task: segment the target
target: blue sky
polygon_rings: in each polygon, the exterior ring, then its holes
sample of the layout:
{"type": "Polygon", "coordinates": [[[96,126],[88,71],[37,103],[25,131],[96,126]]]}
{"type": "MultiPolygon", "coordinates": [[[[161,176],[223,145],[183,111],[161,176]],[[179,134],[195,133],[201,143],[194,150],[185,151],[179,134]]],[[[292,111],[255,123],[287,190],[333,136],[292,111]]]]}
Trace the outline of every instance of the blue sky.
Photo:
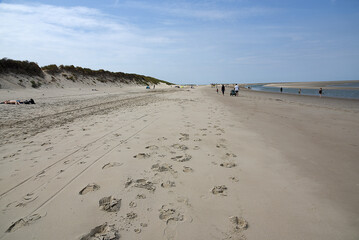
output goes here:
{"type": "Polygon", "coordinates": [[[5,57],[13,59],[35,61],[41,66],[52,64],[72,65],[105,70],[144,74],[175,83],[190,83],[205,84],[213,82],[222,83],[286,82],[303,81],[359,80],[359,0],[178,0],[104,0],[28,1],[6,0],[0,2],[0,58],[5,57]]]}

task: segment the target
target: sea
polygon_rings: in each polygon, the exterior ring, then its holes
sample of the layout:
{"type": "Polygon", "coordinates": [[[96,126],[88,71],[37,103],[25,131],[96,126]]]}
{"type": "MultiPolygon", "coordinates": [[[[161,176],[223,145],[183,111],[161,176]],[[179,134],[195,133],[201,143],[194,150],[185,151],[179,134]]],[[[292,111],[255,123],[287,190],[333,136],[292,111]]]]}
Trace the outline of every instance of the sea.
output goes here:
{"type": "MultiPolygon", "coordinates": [[[[355,99],[359,99],[359,82],[355,82],[351,83],[347,83],[331,85],[326,85],[329,87],[344,87],[347,89],[327,89],[323,88],[323,92],[322,95],[323,97],[342,98],[355,99]]],[[[280,92],[280,87],[272,87],[264,86],[267,84],[257,84],[253,85],[247,85],[246,88],[250,87],[251,89],[256,91],[275,92],[280,92]]],[[[303,95],[319,96],[319,88],[305,89],[302,88],[300,94],[303,95]]],[[[284,88],[283,86],[283,93],[294,94],[298,95],[299,89],[300,88],[284,88]]]]}

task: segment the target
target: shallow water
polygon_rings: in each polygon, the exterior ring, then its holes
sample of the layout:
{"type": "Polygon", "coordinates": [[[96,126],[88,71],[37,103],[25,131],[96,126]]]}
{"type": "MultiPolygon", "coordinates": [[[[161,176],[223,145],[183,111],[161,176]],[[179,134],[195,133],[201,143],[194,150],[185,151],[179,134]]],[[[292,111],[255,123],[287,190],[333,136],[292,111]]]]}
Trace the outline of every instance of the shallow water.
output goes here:
{"type": "MultiPolygon", "coordinates": [[[[357,89],[327,89],[323,88],[323,92],[322,96],[327,97],[344,98],[355,99],[359,99],[359,90],[357,89]]],[[[250,86],[252,90],[258,91],[275,92],[280,92],[280,88],[278,87],[267,87],[262,84],[260,85],[247,85],[250,86]]],[[[319,89],[317,88],[315,89],[301,89],[301,95],[304,95],[319,96],[319,92],[318,94],[319,89]]],[[[283,93],[295,94],[299,95],[299,88],[283,88],[283,93]]],[[[341,87],[358,87],[358,83],[350,83],[347,85],[336,85],[334,86],[341,87]]],[[[333,86],[335,85],[330,85],[333,86]]]]}

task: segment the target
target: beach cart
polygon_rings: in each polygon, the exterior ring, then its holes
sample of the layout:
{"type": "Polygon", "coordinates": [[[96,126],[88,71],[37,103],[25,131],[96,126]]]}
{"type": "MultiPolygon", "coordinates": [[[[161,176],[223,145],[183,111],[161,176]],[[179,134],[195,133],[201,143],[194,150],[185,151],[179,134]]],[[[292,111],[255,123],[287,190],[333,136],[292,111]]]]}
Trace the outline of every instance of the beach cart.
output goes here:
{"type": "Polygon", "coordinates": [[[230,95],[231,96],[236,96],[236,94],[235,90],[231,90],[230,95]]]}

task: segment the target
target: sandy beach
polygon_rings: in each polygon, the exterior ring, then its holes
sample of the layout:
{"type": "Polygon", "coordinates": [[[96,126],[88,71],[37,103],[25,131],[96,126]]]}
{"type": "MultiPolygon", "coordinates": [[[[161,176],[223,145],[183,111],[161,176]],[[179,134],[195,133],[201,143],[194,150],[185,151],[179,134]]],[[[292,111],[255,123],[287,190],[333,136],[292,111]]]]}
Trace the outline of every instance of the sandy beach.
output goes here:
{"type": "Polygon", "coordinates": [[[353,239],[359,239],[359,101],[351,100],[259,92],[241,90],[238,97],[222,96],[209,86],[181,89],[165,86],[147,90],[142,87],[100,88],[95,91],[89,88],[10,90],[0,89],[1,101],[12,98],[34,98],[36,105],[0,105],[0,239],[266,239],[270,240],[285,239],[353,239]]]}
{"type": "Polygon", "coordinates": [[[358,84],[359,82],[358,80],[353,80],[351,81],[329,81],[309,82],[291,82],[277,83],[273,83],[265,84],[265,86],[270,87],[276,87],[281,88],[279,87],[290,88],[300,88],[304,89],[309,88],[315,88],[320,89],[318,88],[335,89],[358,89],[358,87],[346,87],[345,84],[358,84]]]}

